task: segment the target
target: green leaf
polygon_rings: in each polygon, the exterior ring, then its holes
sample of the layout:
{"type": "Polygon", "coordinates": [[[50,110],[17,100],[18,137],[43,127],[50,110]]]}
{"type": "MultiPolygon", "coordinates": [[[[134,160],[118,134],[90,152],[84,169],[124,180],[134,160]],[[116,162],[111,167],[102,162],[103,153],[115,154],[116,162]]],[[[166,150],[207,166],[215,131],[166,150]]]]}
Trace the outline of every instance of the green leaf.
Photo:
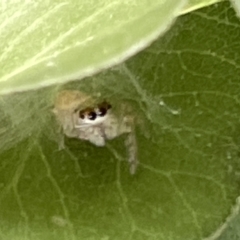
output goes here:
{"type": "Polygon", "coordinates": [[[51,87],[37,91],[9,95],[1,98],[0,126],[0,207],[1,224],[0,229],[0,237],[5,240],[34,239],[102,239],[199,240],[212,236],[228,218],[239,194],[239,129],[240,101],[239,97],[240,75],[240,48],[239,37],[236,33],[240,27],[240,23],[229,3],[225,2],[180,17],[173,28],[162,38],[157,41],[150,47],[123,64],[81,82],[75,82],[61,87],[69,89],[78,89],[110,101],[114,107],[125,101],[132,106],[139,121],[137,126],[138,154],[141,163],[136,176],[130,176],[122,136],[108,143],[106,147],[100,148],[76,139],[66,139],[66,150],[59,151],[55,132],[56,124],[51,112],[52,99],[60,87],[51,87]]]}
{"type": "Polygon", "coordinates": [[[78,79],[97,72],[102,69],[120,62],[147,46],[168,28],[186,1],[186,0],[151,1],[143,0],[138,2],[117,0],[111,1],[80,1],[76,0],[72,1],[55,1],[39,0],[34,2],[25,1],[21,2],[11,1],[6,1],[0,5],[0,23],[1,34],[0,49],[2,49],[0,59],[1,64],[0,75],[0,92],[3,93],[16,91],[45,86],[55,83],[65,82],[71,79],[78,79]]]}

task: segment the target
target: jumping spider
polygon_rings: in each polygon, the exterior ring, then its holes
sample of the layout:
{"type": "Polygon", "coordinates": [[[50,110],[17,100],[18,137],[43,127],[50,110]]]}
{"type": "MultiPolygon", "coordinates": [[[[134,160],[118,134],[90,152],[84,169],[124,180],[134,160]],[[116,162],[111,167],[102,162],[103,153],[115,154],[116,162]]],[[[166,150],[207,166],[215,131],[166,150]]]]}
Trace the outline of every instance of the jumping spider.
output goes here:
{"type": "MultiPolygon", "coordinates": [[[[127,107],[123,105],[121,108],[122,112],[120,117],[113,113],[112,105],[105,101],[98,103],[91,97],[83,92],[72,90],[65,90],[58,93],[55,102],[54,110],[53,110],[60,125],[62,132],[68,137],[76,138],[89,141],[97,146],[104,146],[107,139],[110,140],[123,134],[126,135],[125,143],[128,153],[128,161],[130,165],[130,173],[135,174],[138,165],[137,154],[137,146],[134,127],[134,118],[130,115],[123,114],[127,107]]],[[[61,147],[64,147],[64,138],[62,138],[61,147]]]]}

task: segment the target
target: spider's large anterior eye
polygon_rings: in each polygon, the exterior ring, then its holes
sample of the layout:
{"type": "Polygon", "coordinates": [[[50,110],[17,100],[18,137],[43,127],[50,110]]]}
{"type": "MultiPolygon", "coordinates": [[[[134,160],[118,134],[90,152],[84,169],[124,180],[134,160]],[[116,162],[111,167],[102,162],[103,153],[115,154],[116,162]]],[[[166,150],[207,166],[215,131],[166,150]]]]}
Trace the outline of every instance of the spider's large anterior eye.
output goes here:
{"type": "Polygon", "coordinates": [[[99,110],[98,115],[102,117],[106,115],[107,111],[107,109],[103,107],[100,107],[99,110]]]}
{"type": "Polygon", "coordinates": [[[102,117],[106,115],[108,111],[112,106],[105,101],[104,102],[98,105],[98,115],[102,117]]]}
{"type": "Polygon", "coordinates": [[[79,113],[79,117],[82,119],[86,118],[85,117],[84,113],[82,112],[84,111],[80,111],[79,113]]]}
{"type": "Polygon", "coordinates": [[[97,116],[97,114],[96,113],[92,111],[93,112],[89,112],[88,115],[88,119],[93,120],[95,120],[97,116]]]}

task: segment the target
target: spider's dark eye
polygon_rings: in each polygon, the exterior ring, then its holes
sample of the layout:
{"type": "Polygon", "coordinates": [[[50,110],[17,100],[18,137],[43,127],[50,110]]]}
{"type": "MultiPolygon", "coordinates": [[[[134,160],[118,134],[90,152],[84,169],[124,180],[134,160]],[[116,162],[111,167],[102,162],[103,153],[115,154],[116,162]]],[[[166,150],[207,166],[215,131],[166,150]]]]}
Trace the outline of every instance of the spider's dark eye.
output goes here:
{"type": "Polygon", "coordinates": [[[97,116],[97,114],[96,113],[92,111],[93,112],[89,112],[88,115],[88,119],[93,120],[95,120],[97,116]]]}
{"type": "Polygon", "coordinates": [[[107,111],[107,109],[103,107],[101,107],[100,106],[98,115],[102,117],[106,115],[107,111]]]}
{"type": "Polygon", "coordinates": [[[98,115],[102,117],[106,115],[109,109],[111,109],[112,106],[105,101],[103,102],[102,103],[98,105],[98,115]]]}
{"type": "Polygon", "coordinates": [[[79,117],[82,119],[86,118],[85,117],[84,113],[82,112],[84,111],[80,111],[79,113],[79,117]]]}

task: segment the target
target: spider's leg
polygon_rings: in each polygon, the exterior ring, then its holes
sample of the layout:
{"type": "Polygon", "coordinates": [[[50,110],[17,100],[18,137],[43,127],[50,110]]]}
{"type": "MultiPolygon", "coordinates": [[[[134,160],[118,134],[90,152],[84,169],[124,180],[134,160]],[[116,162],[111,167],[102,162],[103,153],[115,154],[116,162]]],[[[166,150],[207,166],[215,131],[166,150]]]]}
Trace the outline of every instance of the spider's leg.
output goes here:
{"type": "Polygon", "coordinates": [[[135,174],[139,163],[138,161],[137,154],[137,143],[135,134],[134,130],[128,133],[127,134],[125,141],[125,145],[127,150],[128,156],[128,160],[130,167],[130,172],[132,175],[135,174]]]}
{"type": "Polygon", "coordinates": [[[61,127],[59,127],[59,129],[57,133],[58,137],[58,149],[59,151],[65,149],[65,140],[63,131],[61,127]]]}
{"type": "Polygon", "coordinates": [[[89,137],[89,141],[95,145],[99,147],[101,147],[105,146],[105,137],[100,134],[96,134],[98,135],[91,136],[89,137]]]}
{"type": "Polygon", "coordinates": [[[105,137],[103,133],[102,134],[102,129],[98,126],[94,126],[86,128],[83,129],[82,127],[81,131],[79,128],[79,133],[78,138],[84,140],[86,140],[97,146],[104,146],[105,144],[105,137]]]}

